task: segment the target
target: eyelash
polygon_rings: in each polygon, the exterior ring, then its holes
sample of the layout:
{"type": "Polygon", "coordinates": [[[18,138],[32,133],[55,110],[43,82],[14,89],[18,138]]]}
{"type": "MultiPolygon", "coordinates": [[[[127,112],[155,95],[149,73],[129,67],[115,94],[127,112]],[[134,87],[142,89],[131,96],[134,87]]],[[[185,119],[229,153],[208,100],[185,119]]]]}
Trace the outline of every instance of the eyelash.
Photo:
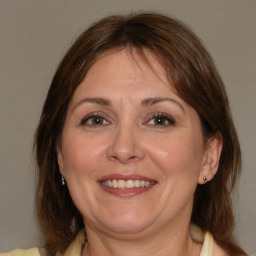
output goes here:
{"type": "MultiPolygon", "coordinates": [[[[163,113],[161,113],[157,112],[159,113],[155,113],[149,114],[147,117],[147,121],[143,123],[146,124],[150,126],[155,126],[159,128],[164,128],[175,125],[176,123],[175,119],[172,117],[163,113]],[[164,124],[158,123],[154,123],[157,122],[157,119],[161,121],[164,121],[164,124]],[[152,124],[150,124],[151,121],[155,122],[152,124]]],[[[79,124],[82,126],[88,126],[97,128],[102,126],[112,124],[101,114],[103,113],[94,112],[96,113],[90,113],[83,118],[80,122],[79,124]],[[97,124],[93,124],[93,118],[98,118],[100,121],[101,122],[97,124]],[[89,121],[91,122],[89,125],[89,121]]]]}
{"type": "Polygon", "coordinates": [[[148,121],[146,121],[147,124],[161,128],[163,128],[175,125],[176,123],[175,119],[172,117],[163,113],[153,113],[148,116],[148,121]],[[157,120],[158,119],[164,120],[164,122],[169,122],[166,124],[167,123],[163,124],[149,124],[150,121],[153,120],[156,122],[157,120]]]}
{"type": "Polygon", "coordinates": [[[110,123],[107,119],[103,117],[102,113],[91,113],[87,115],[80,121],[80,125],[83,126],[100,127],[104,125],[106,125],[110,124],[110,123]],[[93,118],[97,118],[101,120],[103,123],[102,123],[98,124],[92,124],[94,123],[89,124],[88,121],[89,121],[93,122],[93,118]],[[104,122],[107,122],[107,124],[105,124],[104,122]]]}

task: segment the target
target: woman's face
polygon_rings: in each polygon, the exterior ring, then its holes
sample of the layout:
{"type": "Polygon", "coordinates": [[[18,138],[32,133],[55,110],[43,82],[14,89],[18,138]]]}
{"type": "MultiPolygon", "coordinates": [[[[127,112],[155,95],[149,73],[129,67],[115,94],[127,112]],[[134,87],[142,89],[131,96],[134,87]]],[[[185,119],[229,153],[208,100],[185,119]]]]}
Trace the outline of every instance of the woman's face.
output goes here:
{"type": "Polygon", "coordinates": [[[202,134],[199,118],[196,111],[175,94],[174,88],[167,80],[164,70],[153,55],[148,52],[147,56],[152,64],[153,69],[148,66],[135,51],[133,56],[125,50],[107,54],[97,60],[75,92],[69,106],[63,130],[61,147],[58,151],[58,160],[61,172],[65,177],[72,199],[82,215],[87,229],[118,234],[137,234],[162,230],[172,225],[183,225],[190,221],[194,192],[198,182],[202,179],[202,174],[206,159],[202,134]]]}

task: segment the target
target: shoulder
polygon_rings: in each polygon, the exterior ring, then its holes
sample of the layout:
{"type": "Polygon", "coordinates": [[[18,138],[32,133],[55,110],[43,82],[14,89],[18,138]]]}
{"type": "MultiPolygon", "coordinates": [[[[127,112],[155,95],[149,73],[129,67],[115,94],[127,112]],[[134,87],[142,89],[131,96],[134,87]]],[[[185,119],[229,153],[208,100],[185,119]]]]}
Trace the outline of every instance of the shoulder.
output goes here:
{"type": "Polygon", "coordinates": [[[40,256],[39,251],[39,249],[37,248],[30,248],[32,249],[25,250],[17,249],[7,253],[0,253],[0,256],[40,256]]]}

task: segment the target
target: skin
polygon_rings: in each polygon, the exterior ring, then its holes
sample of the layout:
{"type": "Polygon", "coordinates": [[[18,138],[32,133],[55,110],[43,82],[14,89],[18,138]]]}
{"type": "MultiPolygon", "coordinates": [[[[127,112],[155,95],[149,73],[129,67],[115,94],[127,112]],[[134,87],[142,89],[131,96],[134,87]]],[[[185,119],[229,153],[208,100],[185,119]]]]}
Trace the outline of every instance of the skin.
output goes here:
{"type": "Polygon", "coordinates": [[[200,255],[201,245],[192,240],[188,232],[193,202],[193,194],[198,183],[203,184],[203,177],[206,176],[208,180],[212,179],[217,170],[219,156],[221,149],[221,141],[217,138],[212,138],[205,143],[198,114],[176,94],[173,85],[168,82],[163,68],[151,53],[146,52],[147,57],[152,64],[153,70],[145,62],[135,50],[132,55],[126,50],[111,52],[100,57],[91,68],[83,81],[76,90],[69,106],[63,130],[61,146],[58,150],[58,160],[61,172],[65,178],[72,198],[83,217],[88,237],[88,243],[82,254],[102,255],[200,255]],[[134,175],[142,175],[157,182],[149,191],[134,196],[118,196],[105,192],[98,180],[109,174],[134,175]],[[91,113],[100,117],[100,125],[93,125],[96,117],[91,117],[91,113]],[[157,97],[170,99],[166,100],[144,102],[157,97]],[[156,115],[160,120],[160,126],[156,122],[156,115]],[[102,99],[96,101],[91,98],[102,99]],[[159,117],[159,113],[166,115],[159,117]]]}

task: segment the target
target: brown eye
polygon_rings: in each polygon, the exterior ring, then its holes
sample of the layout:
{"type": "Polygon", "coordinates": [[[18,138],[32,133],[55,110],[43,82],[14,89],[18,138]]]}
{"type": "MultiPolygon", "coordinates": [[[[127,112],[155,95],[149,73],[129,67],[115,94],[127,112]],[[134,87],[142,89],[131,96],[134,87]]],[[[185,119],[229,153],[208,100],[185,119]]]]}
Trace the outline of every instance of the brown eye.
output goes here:
{"type": "Polygon", "coordinates": [[[105,120],[101,117],[99,116],[95,116],[91,118],[91,121],[92,125],[102,125],[104,121],[105,120]]]}
{"type": "Polygon", "coordinates": [[[165,119],[167,118],[161,117],[157,117],[155,118],[154,119],[154,124],[157,125],[165,125],[169,122],[165,119]]]}
{"type": "Polygon", "coordinates": [[[110,123],[101,116],[99,115],[91,115],[89,116],[85,116],[87,117],[83,118],[80,124],[82,125],[91,126],[98,126],[107,125],[110,123]]]}
{"type": "Polygon", "coordinates": [[[175,124],[175,120],[171,117],[167,115],[163,114],[157,114],[150,118],[148,122],[146,123],[153,126],[161,127],[165,127],[168,126],[173,125],[175,124]]]}

